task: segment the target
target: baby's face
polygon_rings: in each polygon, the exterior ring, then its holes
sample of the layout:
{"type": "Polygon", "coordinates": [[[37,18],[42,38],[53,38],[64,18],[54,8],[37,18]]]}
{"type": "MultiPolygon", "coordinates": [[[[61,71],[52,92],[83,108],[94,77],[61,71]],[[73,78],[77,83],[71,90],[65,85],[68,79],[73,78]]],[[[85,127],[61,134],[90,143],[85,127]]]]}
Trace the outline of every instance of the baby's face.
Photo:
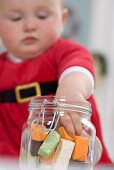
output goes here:
{"type": "Polygon", "coordinates": [[[61,4],[61,0],[0,0],[0,36],[2,39],[4,44],[8,50],[8,51],[14,55],[23,59],[29,59],[41,54],[44,52],[55,43],[60,36],[60,35],[63,29],[64,22],[66,14],[65,10],[62,8],[61,4]]]}

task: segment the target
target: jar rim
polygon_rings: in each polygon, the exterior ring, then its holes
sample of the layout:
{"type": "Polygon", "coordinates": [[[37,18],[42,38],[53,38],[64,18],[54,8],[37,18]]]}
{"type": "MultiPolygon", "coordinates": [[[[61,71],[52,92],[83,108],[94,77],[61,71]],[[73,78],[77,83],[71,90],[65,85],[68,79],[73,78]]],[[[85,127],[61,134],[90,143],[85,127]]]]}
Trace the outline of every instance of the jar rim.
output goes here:
{"type": "Polygon", "coordinates": [[[78,102],[80,101],[69,100],[72,102],[67,102],[67,98],[69,97],[61,96],[38,96],[31,98],[31,100],[29,104],[29,110],[34,109],[32,108],[37,109],[43,106],[46,107],[44,106],[49,105],[55,108],[58,107],[62,109],[63,110],[68,110],[82,112],[86,114],[86,115],[90,115],[90,117],[92,113],[91,104],[89,101],[84,101],[78,102]]]}

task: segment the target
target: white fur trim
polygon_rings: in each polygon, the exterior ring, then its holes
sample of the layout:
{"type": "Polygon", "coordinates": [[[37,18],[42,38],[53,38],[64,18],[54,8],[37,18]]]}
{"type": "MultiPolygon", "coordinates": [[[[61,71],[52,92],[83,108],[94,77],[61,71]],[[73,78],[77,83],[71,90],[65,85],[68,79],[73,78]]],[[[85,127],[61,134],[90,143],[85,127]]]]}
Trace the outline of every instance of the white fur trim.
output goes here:
{"type": "Polygon", "coordinates": [[[91,88],[92,86],[91,93],[92,95],[94,91],[94,80],[93,76],[89,70],[83,67],[79,66],[73,66],[71,67],[70,67],[65,70],[64,71],[61,75],[59,79],[59,85],[61,83],[65,76],[69,74],[69,73],[76,72],[80,72],[86,74],[90,80],[92,85],[91,88]]]}
{"type": "Polygon", "coordinates": [[[8,54],[8,57],[12,62],[16,63],[20,63],[24,61],[23,59],[15,57],[14,55],[10,54],[8,54]]]}

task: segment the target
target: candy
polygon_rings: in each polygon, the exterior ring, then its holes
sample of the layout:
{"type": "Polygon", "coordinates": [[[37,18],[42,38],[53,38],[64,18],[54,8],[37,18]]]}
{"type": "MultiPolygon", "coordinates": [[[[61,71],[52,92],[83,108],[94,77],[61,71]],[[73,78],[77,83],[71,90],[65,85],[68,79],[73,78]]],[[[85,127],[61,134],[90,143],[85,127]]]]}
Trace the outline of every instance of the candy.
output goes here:
{"type": "Polygon", "coordinates": [[[89,143],[89,139],[86,137],[79,136],[75,136],[74,138],[75,146],[73,151],[72,158],[73,160],[82,161],[86,161],[87,159],[88,147],[89,143]]]}
{"type": "Polygon", "coordinates": [[[40,141],[44,141],[48,134],[46,133],[47,131],[45,126],[43,125],[38,124],[37,126],[37,123],[33,123],[31,127],[31,137],[33,140],[40,141]]]}
{"type": "Polygon", "coordinates": [[[58,143],[59,143],[60,137],[60,136],[57,132],[53,130],[53,131],[50,132],[48,136],[47,136],[45,140],[40,147],[39,150],[38,154],[44,157],[48,158],[55,149],[56,148],[58,143]]]}
{"type": "Polygon", "coordinates": [[[58,130],[59,133],[61,137],[62,138],[73,141],[73,137],[70,136],[67,132],[64,127],[60,127],[58,130]]]}
{"type": "Polygon", "coordinates": [[[38,156],[38,151],[42,143],[42,141],[38,141],[34,140],[31,139],[30,150],[31,155],[34,156],[38,156]]]}
{"type": "Polygon", "coordinates": [[[54,165],[53,170],[57,170],[61,169],[62,170],[66,170],[69,164],[69,162],[71,158],[72,153],[75,145],[75,143],[69,140],[61,139],[61,145],[62,143],[61,150],[59,152],[58,156],[55,160],[55,161],[54,165]]]}

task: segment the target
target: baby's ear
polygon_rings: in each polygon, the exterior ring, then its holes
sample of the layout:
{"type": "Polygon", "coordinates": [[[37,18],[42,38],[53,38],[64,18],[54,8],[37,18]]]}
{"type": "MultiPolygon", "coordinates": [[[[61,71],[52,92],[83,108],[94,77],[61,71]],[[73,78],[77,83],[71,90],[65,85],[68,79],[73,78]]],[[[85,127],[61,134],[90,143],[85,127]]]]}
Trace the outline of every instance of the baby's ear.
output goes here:
{"type": "Polygon", "coordinates": [[[69,15],[68,9],[66,8],[64,8],[63,11],[62,18],[63,24],[65,24],[69,15]]]}

